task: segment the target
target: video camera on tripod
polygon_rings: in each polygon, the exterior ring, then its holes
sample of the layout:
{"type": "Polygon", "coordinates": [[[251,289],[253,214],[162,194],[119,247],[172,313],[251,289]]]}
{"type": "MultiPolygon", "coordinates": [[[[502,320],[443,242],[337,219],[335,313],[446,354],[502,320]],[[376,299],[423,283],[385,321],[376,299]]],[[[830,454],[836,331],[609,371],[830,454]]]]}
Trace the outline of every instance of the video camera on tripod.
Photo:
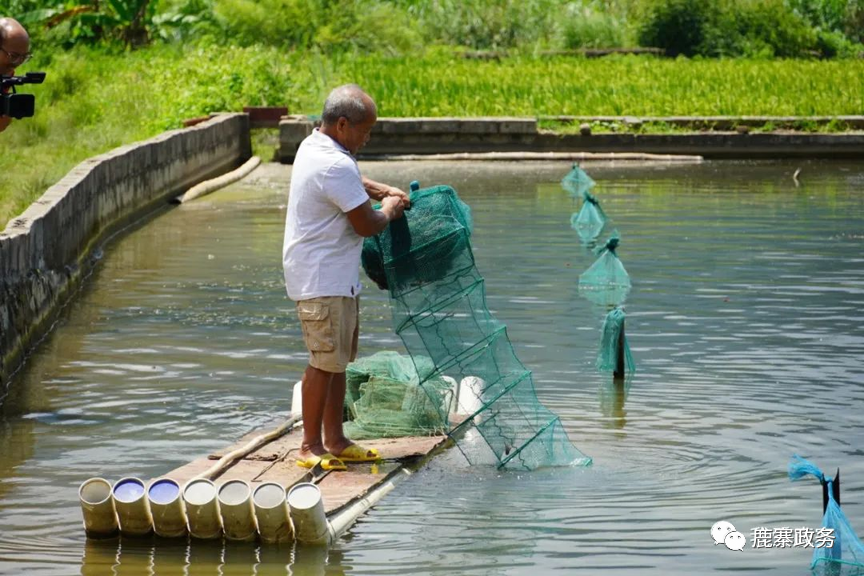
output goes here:
{"type": "Polygon", "coordinates": [[[43,84],[46,74],[45,72],[29,72],[22,76],[0,76],[0,116],[7,116],[18,119],[34,116],[35,110],[35,96],[31,94],[19,94],[15,93],[15,87],[27,84],[43,84]],[[5,94],[6,88],[12,88],[12,94],[5,94]]]}

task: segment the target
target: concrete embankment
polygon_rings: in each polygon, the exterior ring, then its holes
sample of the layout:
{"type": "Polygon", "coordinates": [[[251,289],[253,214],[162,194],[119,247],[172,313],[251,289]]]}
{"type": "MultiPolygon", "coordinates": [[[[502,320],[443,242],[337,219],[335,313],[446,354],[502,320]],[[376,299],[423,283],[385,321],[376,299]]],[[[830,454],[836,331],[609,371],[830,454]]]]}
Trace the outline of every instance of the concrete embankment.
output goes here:
{"type": "Polygon", "coordinates": [[[126,146],[84,161],[48,190],[22,214],[11,221],[0,235],[0,403],[3,398],[11,375],[21,364],[26,353],[50,327],[56,312],[69,298],[81,280],[93,267],[100,244],[124,226],[166,203],[171,198],[204,180],[232,170],[252,156],[248,117],[243,114],[223,114],[190,128],[168,132],[144,142],[126,146]]]}
{"type": "MultiPolygon", "coordinates": [[[[564,134],[539,129],[537,118],[381,118],[375,128],[371,141],[361,152],[360,158],[388,157],[409,154],[414,155],[517,152],[534,153],[639,153],[685,155],[697,155],[709,159],[801,158],[864,158],[864,131],[840,133],[777,132],[749,133],[745,131],[710,131],[687,133],[656,134],[632,133],[564,134]]],[[[280,124],[280,159],[284,164],[292,162],[299,144],[313,129],[314,123],[304,116],[285,118],[280,124]]],[[[719,118],[698,118],[696,124],[722,125],[719,118]]],[[[768,121],[760,117],[762,127],[768,121]]]]}

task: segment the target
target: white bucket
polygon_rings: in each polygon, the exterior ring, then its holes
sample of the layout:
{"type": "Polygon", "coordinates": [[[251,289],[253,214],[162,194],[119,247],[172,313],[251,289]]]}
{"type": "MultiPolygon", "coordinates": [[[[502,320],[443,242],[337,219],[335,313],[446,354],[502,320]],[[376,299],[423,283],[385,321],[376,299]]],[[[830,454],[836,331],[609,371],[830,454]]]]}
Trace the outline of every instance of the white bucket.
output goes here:
{"type": "Polygon", "coordinates": [[[231,480],[222,485],[219,489],[218,495],[219,505],[225,536],[228,540],[243,541],[250,541],[256,539],[257,529],[249,484],[242,480],[231,480]]]}
{"type": "Polygon", "coordinates": [[[121,533],[125,536],[143,536],[152,533],[152,518],[144,482],[137,478],[128,477],[118,480],[112,490],[112,494],[116,509],[121,533]]]}
{"type": "Polygon", "coordinates": [[[187,524],[185,510],[181,496],[181,489],[177,482],[168,478],[153,480],[148,488],[147,494],[153,520],[154,531],[159,536],[169,538],[186,536],[187,531],[187,524]]]}
{"type": "Polygon", "coordinates": [[[82,511],[85,531],[88,538],[109,538],[117,535],[119,530],[111,484],[107,480],[100,478],[92,478],[82,483],[79,489],[79,499],[82,511]]]}
{"type": "Polygon", "coordinates": [[[261,539],[266,543],[285,542],[293,541],[293,530],[290,522],[286,500],[286,493],[283,487],[277,483],[267,482],[256,488],[253,494],[253,501],[258,528],[261,539]]]}
{"type": "Polygon", "coordinates": [[[186,510],[189,531],[192,537],[202,539],[213,539],[221,537],[222,531],[216,487],[210,480],[204,479],[190,480],[184,487],[182,495],[186,510]]]}
{"type": "Polygon", "coordinates": [[[323,501],[320,490],[314,483],[301,483],[293,486],[287,495],[287,501],[296,538],[298,542],[309,544],[328,544],[330,539],[330,530],[325,513],[323,501]]]}

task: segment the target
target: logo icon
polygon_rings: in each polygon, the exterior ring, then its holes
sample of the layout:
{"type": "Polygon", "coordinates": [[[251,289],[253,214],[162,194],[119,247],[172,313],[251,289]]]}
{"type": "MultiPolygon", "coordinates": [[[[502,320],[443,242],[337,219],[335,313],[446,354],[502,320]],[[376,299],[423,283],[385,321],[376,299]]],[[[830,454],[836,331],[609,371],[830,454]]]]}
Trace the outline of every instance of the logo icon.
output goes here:
{"type": "Polygon", "coordinates": [[[718,521],[711,527],[711,534],[716,546],[723,543],[728,549],[741,552],[746,545],[746,537],[735,529],[735,528],[729,521],[718,521]]]}
{"type": "Polygon", "coordinates": [[[735,528],[729,521],[718,521],[711,527],[711,535],[715,542],[715,545],[724,544],[727,535],[732,532],[736,532],[735,528]]]}
{"type": "Polygon", "coordinates": [[[743,551],[743,549],[746,545],[746,539],[742,533],[735,531],[728,533],[724,540],[724,543],[728,549],[735,551],[743,551]]]}

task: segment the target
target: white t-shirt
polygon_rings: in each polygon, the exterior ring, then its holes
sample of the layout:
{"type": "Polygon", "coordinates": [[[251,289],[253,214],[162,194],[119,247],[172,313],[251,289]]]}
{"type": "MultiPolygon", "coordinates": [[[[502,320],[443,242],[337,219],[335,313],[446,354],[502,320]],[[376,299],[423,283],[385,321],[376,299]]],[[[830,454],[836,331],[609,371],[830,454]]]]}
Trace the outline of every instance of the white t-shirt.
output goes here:
{"type": "Polygon", "coordinates": [[[357,162],[346,149],[334,140],[316,129],[300,145],[293,165],[288,204],[283,252],[283,266],[288,296],[295,301],[324,296],[357,296],[360,290],[359,271],[363,238],[353,229],[346,214],[370,199],[363,186],[357,162]]]}

